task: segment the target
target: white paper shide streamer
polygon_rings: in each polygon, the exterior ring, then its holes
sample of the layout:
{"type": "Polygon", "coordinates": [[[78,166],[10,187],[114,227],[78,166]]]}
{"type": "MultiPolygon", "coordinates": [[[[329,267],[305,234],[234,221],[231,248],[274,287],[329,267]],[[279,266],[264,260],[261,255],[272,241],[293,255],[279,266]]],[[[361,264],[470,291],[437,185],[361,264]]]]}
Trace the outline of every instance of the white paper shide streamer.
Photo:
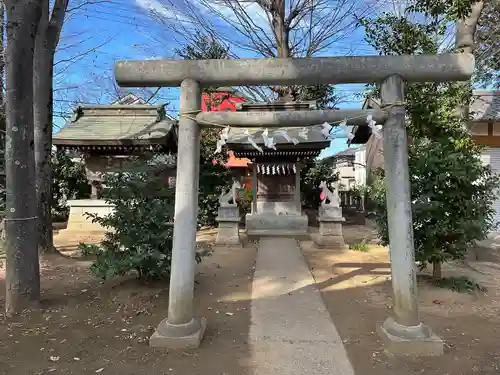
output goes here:
{"type": "Polygon", "coordinates": [[[294,143],[292,144],[296,145],[300,142],[294,137],[290,137],[286,130],[279,130],[278,133],[280,135],[288,141],[286,142],[294,143]]]}
{"type": "Polygon", "coordinates": [[[274,137],[269,137],[269,132],[267,128],[263,131],[262,136],[264,141],[264,145],[269,148],[275,150],[276,150],[276,144],[274,140],[274,137]]]}
{"type": "Polygon", "coordinates": [[[263,149],[259,146],[257,144],[252,137],[248,129],[246,129],[244,134],[247,136],[247,141],[256,149],[261,153],[263,153],[263,149]]]}
{"type": "Polygon", "coordinates": [[[321,133],[323,134],[326,139],[332,139],[331,130],[332,132],[333,127],[327,122],[326,122],[322,124],[322,128],[321,133]]]}
{"type": "Polygon", "coordinates": [[[383,138],[382,134],[380,130],[382,129],[382,125],[377,125],[375,120],[373,120],[372,115],[368,115],[367,117],[367,121],[368,125],[372,132],[372,133],[376,138],[381,139],[383,138]]]}
{"type": "Polygon", "coordinates": [[[221,131],[220,138],[217,142],[216,150],[215,153],[220,153],[222,150],[222,148],[226,143],[229,137],[229,133],[230,129],[228,126],[221,131]]]}
{"type": "MultiPolygon", "coordinates": [[[[283,137],[286,141],[295,145],[300,144],[299,138],[306,140],[308,140],[310,131],[309,127],[303,127],[298,132],[296,137],[290,136],[286,130],[282,129],[276,130],[273,135],[283,137]]],[[[230,127],[228,126],[223,129],[220,134],[220,138],[217,142],[215,153],[221,153],[224,145],[226,145],[229,138],[230,127]]],[[[275,137],[269,137],[269,131],[267,128],[263,130],[262,135],[264,146],[272,150],[276,150],[276,144],[275,137]]],[[[257,144],[249,130],[247,128],[244,133],[247,138],[248,143],[261,153],[264,152],[262,147],[257,144]]],[[[333,128],[327,121],[322,126],[321,132],[326,139],[333,139],[331,132],[333,128]]],[[[346,125],[347,119],[338,125],[346,125]]],[[[347,137],[352,136],[350,133],[347,137]]]]}
{"type": "Polygon", "coordinates": [[[305,139],[303,140],[308,140],[309,127],[303,127],[298,133],[298,135],[299,137],[305,139]]]}

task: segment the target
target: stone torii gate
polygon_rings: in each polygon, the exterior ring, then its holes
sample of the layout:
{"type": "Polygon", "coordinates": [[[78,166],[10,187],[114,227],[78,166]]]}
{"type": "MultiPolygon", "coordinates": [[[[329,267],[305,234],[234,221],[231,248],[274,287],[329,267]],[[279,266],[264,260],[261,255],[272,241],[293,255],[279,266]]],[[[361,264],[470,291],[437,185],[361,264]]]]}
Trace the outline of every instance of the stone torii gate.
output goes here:
{"type": "Polygon", "coordinates": [[[119,61],[115,67],[115,78],[121,87],[180,87],[179,153],[177,171],[173,246],[168,315],[159,325],[150,340],[150,346],[174,348],[197,347],[202,339],[207,320],[195,318],[193,312],[195,265],[195,251],[198,204],[200,136],[200,126],[226,125],[234,127],[278,127],[283,125],[302,127],[353,118],[349,124],[365,126],[367,115],[371,114],[376,121],[384,121],[384,145],[393,300],[393,314],[377,329],[388,350],[402,354],[441,354],[443,349],[443,343],[428,326],[422,324],[419,319],[408,163],[407,136],[405,124],[404,82],[425,82],[466,81],[472,76],[475,60],[471,53],[425,56],[379,56],[284,59],[198,60],[171,60],[119,61]],[[228,86],[341,84],[345,83],[381,83],[382,110],[339,110],[249,113],[219,112],[201,113],[201,87],[228,86]]]}

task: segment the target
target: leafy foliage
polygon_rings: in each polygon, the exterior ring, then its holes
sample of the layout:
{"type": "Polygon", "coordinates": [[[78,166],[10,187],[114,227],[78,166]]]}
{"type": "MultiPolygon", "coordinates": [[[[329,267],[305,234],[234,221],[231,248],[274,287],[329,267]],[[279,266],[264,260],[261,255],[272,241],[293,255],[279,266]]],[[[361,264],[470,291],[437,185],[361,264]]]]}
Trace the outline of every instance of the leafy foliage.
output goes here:
{"type": "Polygon", "coordinates": [[[52,192],[53,196],[52,201],[52,215],[54,220],[66,220],[69,213],[69,208],[67,205],[67,200],[72,199],[81,199],[90,197],[90,189],[87,178],[84,164],[78,161],[74,161],[65,151],[59,150],[52,153],[52,192]]]}
{"type": "Polygon", "coordinates": [[[320,196],[321,189],[319,187],[321,181],[326,181],[328,185],[338,180],[338,173],[336,173],[330,164],[324,163],[319,160],[309,159],[305,161],[305,165],[301,173],[301,198],[303,207],[308,208],[317,209],[320,203],[321,203],[320,196]]]}
{"type": "Polygon", "coordinates": [[[293,90],[294,96],[294,100],[299,101],[316,101],[318,109],[334,109],[339,102],[341,98],[335,89],[334,85],[321,84],[323,85],[296,86],[295,86],[293,90]]]}
{"type": "Polygon", "coordinates": [[[361,243],[350,244],[349,247],[350,250],[361,252],[368,252],[369,250],[369,249],[368,245],[364,242],[359,242],[361,243]]]}
{"type": "Polygon", "coordinates": [[[466,277],[462,276],[463,277],[449,277],[443,278],[436,280],[432,280],[432,283],[437,287],[449,289],[456,292],[473,294],[479,292],[485,293],[488,289],[471,280],[466,277]]]}
{"type": "Polygon", "coordinates": [[[227,159],[227,155],[222,153],[218,154],[214,154],[216,147],[217,140],[219,139],[219,129],[207,128],[201,130],[202,138],[200,149],[200,169],[199,202],[199,208],[198,221],[199,225],[208,226],[215,225],[215,218],[217,217],[219,204],[218,199],[223,189],[231,185],[232,177],[230,169],[225,166],[227,159]]]}
{"type": "MultiPolygon", "coordinates": [[[[153,159],[148,161],[140,160],[133,160],[119,172],[109,175],[106,180],[107,189],[103,192],[105,201],[114,205],[114,211],[106,216],[90,215],[93,220],[109,230],[98,248],[84,245],[80,247],[83,253],[96,254],[95,260],[91,267],[91,271],[98,276],[105,279],[116,276],[127,274],[135,270],[139,278],[148,279],[163,279],[169,276],[171,267],[175,190],[165,184],[164,171],[164,164],[153,159]]],[[[196,260],[200,263],[202,254],[196,253],[196,260]]]]}
{"type": "Polygon", "coordinates": [[[238,203],[240,208],[240,212],[243,216],[251,211],[251,206],[253,199],[253,192],[251,187],[247,187],[249,188],[243,188],[239,189],[238,194],[238,203]]]}
{"type": "MultiPolygon", "coordinates": [[[[409,148],[409,162],[416,259],[423,268],[429,263],[433,264],[435,277],[440,278],[440,266],[443,262],[464,258],[469,247],[477,240],[482,240],[496,225],[492,205],[497,196],[500,179],[491,172],[491,167],[482,165],[480,157],[482,148],[475,144],[466,130],[468,120],[456,112],[458,106],[469,101],[471,97],[471,88],[467,85],[452,83],[432,84],[412,84],[407,87],[406,97],[408,118],[408,128],[412,141],[409,148]]],[[[420,24],[409,20],[408,15],[402,17],[386,14],[374,20],[364,20],[367,41],[383,55],[434,53],[439,49],[436,41],[444,37],[445,29],[442,23],[433,21],[420,24]]],[[[375,219],[383,245],[389,244],[385,189],[383,181],[383,171],[377,171],[373,183],[367,190],[375,213],[375,219]]],[[[458,7],[446,12],[463,12],[458,7]]],[[[419,2],[421,7],[428,2],[419,2]]],[[[428,11],[435,12],[437,7],[428,11]]]]}
{"type": "MultiPolygon", "coordinates": [[[[473,242],[484,238],[488,232],[495,228],[496,224],[493,219],[494,212],[492,205],[497,196],[494,192],[499,185],[499,178],[493,175],[489,166],[483,166],[473,149],[478,147],[467,139],[450,140],[441,138],[437,140],[422,138],[416,140],[410,149],[409,159],[414,239],[416,259],[423,269],[428,263],[437,264],[456,259],[463,259],[473,242]]],[[[370,188],[370,196],[375,205],[376,214],[375,219],[383,245],[389,244],[385,189],[382,179],[378,178],[370,188]]]]}

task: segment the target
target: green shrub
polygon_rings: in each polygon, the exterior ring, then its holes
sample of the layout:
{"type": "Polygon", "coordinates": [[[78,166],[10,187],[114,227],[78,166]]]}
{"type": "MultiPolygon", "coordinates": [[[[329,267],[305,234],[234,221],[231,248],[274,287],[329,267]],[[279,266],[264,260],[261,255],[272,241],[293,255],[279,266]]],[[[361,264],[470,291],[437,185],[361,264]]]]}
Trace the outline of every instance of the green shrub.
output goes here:
{"type": "Polygon", "coordinates": [[[306,208],[317,209],[321,202],[320,197],[321,190],[319,186],[322,181],[326,181],[329,187],[334,182],[338,180],[338,173],[336,173],[331,165],[320,160],[309,159],[305,161],[305,165],[301,172],[301,179],[300,183],[302,207],[306,208]]]}
{"type": "Polygon", "coordinates": [[[78,246],[78,250],[80,250],[81,255],[85,257],[93,257],[99,255],[102,251],[101,247],[98,245],[94,244],[90,244],[80,243],[78,246]]]}
{"type": "MultiPolygon", "coordinates": [[[[410,148],[409,157],[413,225],[416,260],[422,269],[429,264],[434,265],[434,278],[441,278],[441,264],[448,261],[463,259],[476,240],[482,240],[497,224],[494,219],[493,203],[497,196],[499,177],[493,174],[491,168],[482,164],[479,156],[480,150],[471,139],[465,137],[461,139],[441,138],[435,140],[421,139],[415,140],[410,148]]],[[[389,244],[385,188],[383,180],[383,172],[379,171],[379,178],[369,187],[370,197],[375,209],[375,220],[378,226],[378,232],[384,246],[389,244]]]]}
{"type": "Polygon", "coordinates": [[[87,178],[84,164],[78,161],[73,161],[66,151],[59,150],[52,153],[52,204],[51,208],[52,216],[54,221],[63,221],[67,220],[69,213],[69,208],[67,204],[67,199],[81,199],[90,197],[90,187],[87,178]]]}
{"type": "Polygon", "coordinates": [[[364,252],[368,252],[369,248],[367,244],[364,242],[360,242],[362,243],[357,243],[349,245],[349,249],[355,251],[364,252]]]}
{"type": "Polygon", "coordinates": [[[229,188],[232,184],[232,177],[230,169],[225,166],[227,159],[226,152],[214,155],[217,141],[220,137],[220,128],[205,128],[201,130],[200,155],[199,200],[198,221],[198,226],[215,226],[218,213],[219,201],[219,196],[224,188],[229,188]]]}
{"type": "Polygon", "coordinates": [[[238,190],[238,202],[240,209],[241,214],[243,215],[250,212],[251,210],[251,206],[253,199],[253,194],[252,189],[250,189],[242,188],[238,190]]]}
{"type": "Polygon", "coordinates": [[[462,276],[463,277],[447,277],[439,279],[433,279],[432,284],[438,287],[443,288],[449,289],[456,292],[463,293],[486,292],[487,288],[484,287],[470,279],[466,277],[462,276]]]}
{"type": "MultiPolygon", "coordinates": [[[[174,189],[167,186],[164,181],[161,165],[153,160],[146,162],[137,160],[128,164],[122,171],[109,175],[106,180],[107,188],[104,192],[104,199],[109,203],[114,205],[114,212],[102,217],[95,215],[88,215],[96,222],[109,229],[100,245],[100,251],[92,250],[96,257],[91,267],[91,271],[96,275],[104,279],[127,274],[134,270],[140,279],[164,279],[170,275],[172,245],[175,193],[174,189]]],[[[196,261],[200,263],[202,254],[196,253],[196,261]]]]}

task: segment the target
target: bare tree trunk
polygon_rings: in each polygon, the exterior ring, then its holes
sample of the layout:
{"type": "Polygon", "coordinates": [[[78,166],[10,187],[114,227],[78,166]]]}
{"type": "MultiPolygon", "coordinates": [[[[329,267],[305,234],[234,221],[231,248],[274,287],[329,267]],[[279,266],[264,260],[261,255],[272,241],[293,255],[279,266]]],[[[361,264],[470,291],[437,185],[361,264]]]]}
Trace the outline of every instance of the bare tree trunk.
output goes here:
{"type": "Polygon", "coordinates": [[[5,7],[4,2],[0,0],[0,185],[3,189],[5,186],[5,134],[6,128],[5,105],[4,89],[5,85],[4,79],[5,67],[5,61],[4,56],[5,52],[4,43],[5,21],[5,7]]]}
{"type": "Polygon", "coordinates": [[[50,17],[49,12],[49,0],[42,0],[42,14],[38,29],[35,46],[34,63],[34,99],[33,103],[34,115],[34,128],[36,175],[37,206],[38,222],[38,249],[40,253],[50,252],[54,251],[51,207],[52,203],[52,168],[51,164],[53,101],[53,74],[54,56],[69,0],[56,0],[50,17]]]}
{"type": "MultiPolygon", "coordinates": [[[[271,0],[269,7],[272,18],[272,27],[276,42],[276,56],[279,58],[290,58],[290,50],[289,41],[290,29],[286,22],[286,15],[285,0],[271,0]]],[[[276,88],[278,95],[278,100],[285,100],[289,101],[293,100],[292,89],[290,86],[285,86],[276,88]]]]}
{"type": "Polygon", "coordinates": [[[440,262],[433,262],[433,274],[432,276],[434,280],[440,280],[442,277],[442,263],[440,262]]]}
{"type": "Polygon", "coordinates": [[[36,230],[36,197],[34,159],[33,100],[33,60],[35,37],[41,14],[40,0],[5,0],[7,12],[7,45],[5,58],[6,66],[6,116],[7,122],[6,145],[6,172],[7,176],[6,191],[6,236],[7,242],[6,273],[6,315],[19,313],[39,302],[40,296],[40,276],[36,230]]]}
{"type": "Polygon", "coordinates": [[[473,53],[474,49],[475,39],[475,35],[477,28],[478,22],[485,5],[485,1],[477,1],[472,4],[471,12],[467,18],[458,20],[456,26],[455,49],[459,52],[473,53]]]}
{"type": "MultiPolygon", "coordinates": [[[[455,49],[457,52],[470,53],[474,53],[475,38],[478,22],[485,5],[485,1],[482,0],[472,3],[471,11],[467,18],[457,20],[456,26],[455,45],[455,49]]],[[[466,82],[460,82],[459,84],[462,88],[464,92],[463,98],[457,107],[457,116],[464,121],[465,125],[468,123],[470,95],[465,94],[472,89],[470,80],[466,82]]]]}

